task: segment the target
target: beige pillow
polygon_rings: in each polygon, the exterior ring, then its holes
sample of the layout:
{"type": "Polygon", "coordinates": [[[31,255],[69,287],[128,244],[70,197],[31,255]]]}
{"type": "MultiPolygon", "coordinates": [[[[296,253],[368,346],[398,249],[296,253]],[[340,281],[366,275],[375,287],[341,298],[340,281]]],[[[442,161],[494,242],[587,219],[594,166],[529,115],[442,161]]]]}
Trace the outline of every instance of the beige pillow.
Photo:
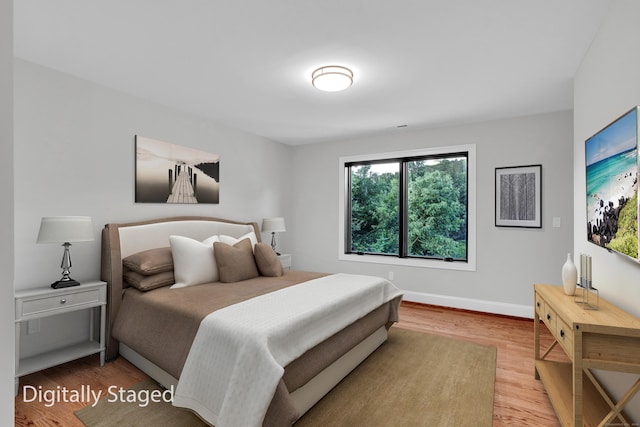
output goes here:
{"type": "Polygon", "coordinates": [[[143,275],[133,271],[128,271],[123,274],[124,280],[133,287],[143,292],[162,287],[173,285],[175,281],[173,270],[171,271],[163,272],[152,275],[143,275]]]}
{"type": "Polygon", "coordinates": [[[261,242],[256,244],[254,247],[254,257],[259,271],[263,276],[278,277],[283,275],[283,267],[277,255],[270,245],[261,242]]]}
{"type": "Polygon", "coordinates": [[[243,239],[232,246],[221,242],[213,242],[215,256],[215,260],[217,265],[221,282],[230,283],[240,281],[260,276],[254,258],[250,239],[243,239]]]}
{"type": "Polygon", "coordinates": [[[123,265],[131,270],[143,275],[151,275],[163,272],[172,271],[174,267],[172,253],[170,247],[162,247],[143,251],[133,254],[123,259],[123,265]]]}

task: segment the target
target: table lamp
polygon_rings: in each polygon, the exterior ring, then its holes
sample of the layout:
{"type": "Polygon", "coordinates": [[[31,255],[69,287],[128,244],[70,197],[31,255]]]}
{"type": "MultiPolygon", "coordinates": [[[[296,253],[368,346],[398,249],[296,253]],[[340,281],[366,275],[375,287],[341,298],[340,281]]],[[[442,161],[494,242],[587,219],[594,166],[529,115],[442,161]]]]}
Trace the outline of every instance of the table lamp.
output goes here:
{"type": "Polygon", "coordinates": [[[62,275],[61,279],[51,284],[54,289],[80,285],[80,283],[70,277],[71,260],[69,248],[72,242],[78,242],[95,241],[94,236],[91,217],[85,216],[60,216],[58,217],[43,217],[41,221],[40,227],[37,239],[37,243],[61,243],[64,248],[63,258],[61,263],[62,275]]]}
{"type": "Polygon", "coordinates": [[[272,236],[271,243],[272,248],[276,254],[281,255],[276,251],[276,247],[275,232],[285,232],[286,230],[285,225],[284,218],[280,217],[276,217],[272,218],[264,218],[262,225],[262,232],[270,232],[272,236]]]}

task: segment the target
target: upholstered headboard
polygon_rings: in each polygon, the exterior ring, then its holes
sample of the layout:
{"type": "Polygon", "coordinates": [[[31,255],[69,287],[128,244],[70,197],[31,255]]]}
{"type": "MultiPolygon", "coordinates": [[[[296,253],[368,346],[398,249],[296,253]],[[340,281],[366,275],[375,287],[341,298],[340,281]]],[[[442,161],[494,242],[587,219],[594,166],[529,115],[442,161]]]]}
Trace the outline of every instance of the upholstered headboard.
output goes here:
{"type": "Polygon", "coordinates": [[[115,318],[119,310],[123,288],[123,272],[122,259],[137,252],[156,248],[169,246],[169,235],[179,235],[189,237],[201,241],[211,236],[225,234],[236,238],[253,231],[260,242],[261,240],[260,231],[256,222],[243,222],[207,217],[174,217],[122,224],[106,224],[102,232],[101,280],[107,281],[107,299],[108,303],[106,337],[106,357],[109,361],[118,355],[118,342],[111,338],[111,329],[115,318]]]}

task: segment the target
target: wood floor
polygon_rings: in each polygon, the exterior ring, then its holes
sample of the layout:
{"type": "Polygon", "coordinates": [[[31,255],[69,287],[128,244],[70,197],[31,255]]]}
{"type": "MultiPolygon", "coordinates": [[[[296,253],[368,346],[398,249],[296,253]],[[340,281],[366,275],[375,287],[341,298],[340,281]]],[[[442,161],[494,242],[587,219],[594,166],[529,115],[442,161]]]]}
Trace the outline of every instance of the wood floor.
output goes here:
{"type": "MultiPolygon", "coordinates": [[[[404,302],[400,309],[400,322],[395,326],[465,340],[496,347],[497,357],[493,426],[546,427],[559,427],[559,423],[541,383],[533,378],[533,320],[520,319],[404,302]]],[[[59,389],[76,390],[82,385],[90,385],[92,390],[102,390],[104,396],[110,386],[128,387],[146,378],[146,375],[121,358],[100,368],[97,356],[92,356],[20,378],[19,394],[15,399],[15,426],[46,426],[83,427],[82,423],[72,413],[87,404],[83,403],[56,403],[51,405],[43,401],[24,402],[32,399],[33,390],[55,390],[59,389]],[[23,396],[24,385],[33,387],[27,387],[27,394],[23,396]]],[[[553,341],[544,327],[540,339],[545,348],[553,341]]],[[[553,357],[561,360],[566,356],[554,349],[553,357]]]]}

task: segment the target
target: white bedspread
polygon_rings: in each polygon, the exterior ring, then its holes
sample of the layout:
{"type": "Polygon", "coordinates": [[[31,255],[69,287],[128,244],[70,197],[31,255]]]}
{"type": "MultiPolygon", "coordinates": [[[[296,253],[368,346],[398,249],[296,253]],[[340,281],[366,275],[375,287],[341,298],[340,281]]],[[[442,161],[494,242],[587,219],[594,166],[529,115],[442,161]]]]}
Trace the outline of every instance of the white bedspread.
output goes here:
{"type": "Polygon", "coordinates": [[[261,425],[286,365],[308,350],[383,304],[401,295],[401,291],[387,280],[371,276],[337,274],[320,278],[251,299],[214,312],[202,321],[183,369],[173,400],[173,405],[193,409],[203,418],[217,427],[248,427],[261,425]]]}

